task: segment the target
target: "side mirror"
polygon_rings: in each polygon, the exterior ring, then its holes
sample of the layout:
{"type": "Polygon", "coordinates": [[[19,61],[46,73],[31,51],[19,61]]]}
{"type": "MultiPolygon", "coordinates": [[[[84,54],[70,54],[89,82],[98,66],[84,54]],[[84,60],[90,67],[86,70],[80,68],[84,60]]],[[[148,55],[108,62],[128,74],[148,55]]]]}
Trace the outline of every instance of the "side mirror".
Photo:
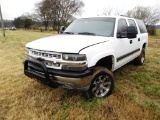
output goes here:
{"type": "Polygon", "coordinates": [[[130,38],[136,38],[137,36],[137,31],[135,26],[129,26],[127,29],[127,37],[130,38]]]}
{"type": "Polygon", "coordinates": [[[65,31],[65,27],[63,26],[61,26],[60,29],[60,34],[61,34],[65,31]]]}
{"type": "Polygon", "coordinates": [[[127,38],[127,32],[120,32],[118,33],[117,34],[117,38],[127,38]]]}

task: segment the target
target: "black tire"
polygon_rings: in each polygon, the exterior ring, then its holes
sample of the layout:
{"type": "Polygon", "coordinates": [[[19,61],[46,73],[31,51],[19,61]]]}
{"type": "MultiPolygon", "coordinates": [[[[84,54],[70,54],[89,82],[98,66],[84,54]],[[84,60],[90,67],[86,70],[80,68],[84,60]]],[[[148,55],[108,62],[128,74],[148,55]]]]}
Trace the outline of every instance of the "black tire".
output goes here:
{"type": "Polygon", "coordinates": [[[107,69],[105,68],[101,70],[96,74],[95,75],[92,80],[89,90],[85,92],[85,96],[87,99],[91,99],[95,97],[98,98],[105,98],[105,97],[110,95],[112,92],[114,88],[114,81],[112,73],[107,69]]]}
{"type": "Polygon", "coordinates": [[[143,65],[145,61],[145,49],[143,47],[141,53],[137,58],[136,57],[134,61],[135,65],[143,65]]]}

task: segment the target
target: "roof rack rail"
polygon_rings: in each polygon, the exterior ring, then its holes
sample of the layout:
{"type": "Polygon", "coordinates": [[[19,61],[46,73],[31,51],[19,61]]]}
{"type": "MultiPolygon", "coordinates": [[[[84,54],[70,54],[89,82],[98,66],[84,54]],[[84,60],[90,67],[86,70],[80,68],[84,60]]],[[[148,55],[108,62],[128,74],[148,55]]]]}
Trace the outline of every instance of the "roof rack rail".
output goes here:
{"type": "Polygon", "coordinates": [[[124,15],[120,15],[120,16],[127,17],[129,16],[124,15]]]}

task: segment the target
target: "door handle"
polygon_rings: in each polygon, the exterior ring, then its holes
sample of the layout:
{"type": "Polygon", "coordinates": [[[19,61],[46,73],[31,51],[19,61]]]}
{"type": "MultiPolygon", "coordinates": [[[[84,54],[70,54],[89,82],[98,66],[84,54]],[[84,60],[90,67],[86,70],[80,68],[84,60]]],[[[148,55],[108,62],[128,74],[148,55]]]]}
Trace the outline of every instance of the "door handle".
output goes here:
{"type": "Polygon", "coordinates": [[[132,42],[134,41],[130,40],[130,44],[134,43],[132,42]]]}

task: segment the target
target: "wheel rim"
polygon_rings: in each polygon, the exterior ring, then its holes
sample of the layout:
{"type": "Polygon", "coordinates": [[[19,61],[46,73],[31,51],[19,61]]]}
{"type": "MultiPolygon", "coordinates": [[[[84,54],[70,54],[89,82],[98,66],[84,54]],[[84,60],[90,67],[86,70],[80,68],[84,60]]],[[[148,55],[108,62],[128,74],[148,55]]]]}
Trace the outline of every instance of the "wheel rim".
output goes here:
{"type": "Polygon", "coordinates": [[[109,92],[111,85],[111,79],[110,81],[111,78],[109,76],[105,75],[100,75],[95,81],[94,79],[92,90],[92,94],[93,92],[94,96],[99,97],[103,97],[109,92]]]}

